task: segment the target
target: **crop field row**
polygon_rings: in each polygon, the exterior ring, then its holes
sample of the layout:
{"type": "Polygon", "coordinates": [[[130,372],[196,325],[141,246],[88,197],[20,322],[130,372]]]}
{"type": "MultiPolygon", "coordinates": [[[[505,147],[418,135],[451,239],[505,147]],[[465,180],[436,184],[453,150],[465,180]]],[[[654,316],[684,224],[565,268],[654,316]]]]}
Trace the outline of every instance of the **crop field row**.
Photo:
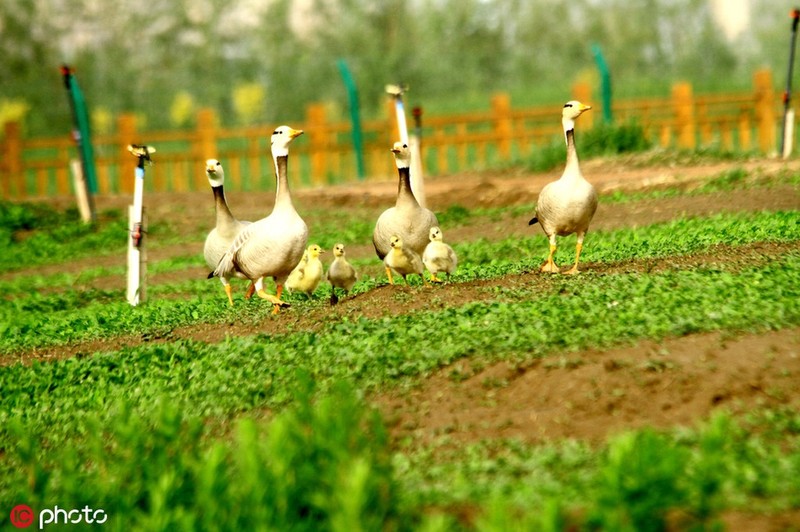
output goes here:
{"type": "MultiPolygon", "coordinates": [[[[501,365],[516,375],[530,374],[532,367],[561,369],[576,383],[589,353],[717,333],[731,339],[800,329],[800,210],[794,173],[752,180],[743,170],[707,178],[700,186],[604,195],[603,205],[634,205],[661,200],[714,203],[735,194],[783,198],[780,209],[767,202],[695,215],[678,209],[665,219],[636,218],[589,232],[582,257],[583,273],[576,277],[539,274],[547,243],[538,232],[497,237],[494,228],[530,214],[530,209],[512,204],[470,209],[451,204],[438,213],[445,234],[465,236],[449,241],[459,255],[459,270],[444,286],[388,285],[368,247],[375,209],[353,207],[346,215],[328,206],[308,214],[312,240],[329,249],[335,241],[345,241],[362,276],[351,294],[333,308],[327,303],[331,288],[323,282],[313,299],[289,294],[292,306],[273,317],[263,301],[242,299],[243,283],[237,283],[236,305],[228,307],[219,283],[205,279],[201,248],[205,229],[151,221],[153,279],[146,304],[130,307],[117,280],[125,273],[113,254],[124,254],[125,224],[119,212],[107,211],[99,228],[84,227],[70,214],[31,205],[0,205],[0,294],[0,501],[37,507],[103,507],[114,530],[325,529],[591,529],[624,530],[733,526],[754,515],[792,520],[800,507],[800,433],[799,396],[791,391],[800,342],[767,349],[772,381],[759,383],[767,399],[744,408],[738,386],[729,390],[724,408],[665,430],[642,426],[593,441],[571,438],[470,437],[470,410],[517,408],[499,398],[518,384],[488,375],[501,365]],[[468,419],[441,432],[424,431],[426,420],[450,387],[469,387],[477,374],[479,403],[453,415],[468,419]],[[418,404],[431,378],[449,383],[418,404]],[[466,363],[474,369],[465,374],[455,369],[466,363]],[[399,400],[416,406],[393,409],[399,400]]],[[[642,378],[680,379],[688,365],[660,355],[649,358],[642,378]]],[[[574,254],[575,236],[559,240],[559,263],[568,264],[574,254]]],[[[603,390],[604,397],[633,395],[633,390],[603,390]]]]}

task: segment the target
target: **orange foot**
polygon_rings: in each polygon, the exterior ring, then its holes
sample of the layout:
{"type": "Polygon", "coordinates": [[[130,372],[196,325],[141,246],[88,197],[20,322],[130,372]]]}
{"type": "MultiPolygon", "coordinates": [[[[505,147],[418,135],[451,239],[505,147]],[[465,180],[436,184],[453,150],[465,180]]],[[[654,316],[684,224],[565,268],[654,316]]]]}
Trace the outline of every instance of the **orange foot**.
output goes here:
{"type": "Polygon", "coordinates": [[[541,268],[541,272],[550,273],[558,273],[561,271],[560,270],[553,260],[548,260],[541,268]]]}
{"type": "Polygon", "coordinates": [[[263,289],[257,292],[258,296],[268,301],[273,304],[277,308],[273,311],[275,314],[280,307],[289,307],[290,305],[289,303],[282,300],[278,297],[271,294],[266,293],[263,289]]]}

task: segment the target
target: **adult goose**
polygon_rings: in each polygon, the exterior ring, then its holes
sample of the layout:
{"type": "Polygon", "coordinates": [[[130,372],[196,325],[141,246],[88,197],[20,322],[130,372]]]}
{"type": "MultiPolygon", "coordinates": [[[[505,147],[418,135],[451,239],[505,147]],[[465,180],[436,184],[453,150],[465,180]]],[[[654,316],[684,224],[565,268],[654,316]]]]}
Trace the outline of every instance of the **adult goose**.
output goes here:
{"type": "MultiPolygon", "coordinates": [[[[224,191],[224,184],[225,176],[222,164],[217,159],[207,159],[206,164],[206,174],[213,193],[215,205],[215,214],[216,220],[215,227],[208,234],[204,243],[204,256],[206,263],[212,270],[209,278],[214,276],[213,272],[222,257],[230,247],[236,237],[242,229],[252,223],[248,221],[240,221],[233,216],[227,203],[224,191]]],[[[228,276],[219,278],[225,290],[230,305],[233,306],[232,291],[228,276]]],[[[245,297],[249,298],[254,293],[254,286],[251,282],[245,297]]]]}
{"type": "MultiPolygon", "coordinates": [[[[405,248],[412,251],[417,255],[421,255],[429,241],[429,232],[431,228],[439,225],[436,215],[428,209],[421,207],[412,192],[410,181],[410,151],[408,145],[401,142],[395,142],[392,149],[398,171],[398,190],[395,206],[384,211],[378,218],[373,234],[373,244],[378,258],[383,260],[392,248],[390,242],[392,236],[399,236],[405,248]]],[[[391,269],[387,265],[386,272],[389,283],[393,284],[391,269]]]]}
{"type": "Polygon", "coordinates": [[[542,272],[556,273],[560,271],[554,260],[556,249],[556,236],[565,236],[577,232],[575,265],[566,274],[578,274],[578,264],[585,236],[597,207],[598,200],[596,189],[582,176],[575,144],[574,133],[575,121],[580,115],[592,107],[573,100],[564,105],[562,113],[562,122],[567,148],[566,165],[561,178],[546,185],[541,191],[538,198],[535,217],[530,220],[529,225],[539,223],[549,239],[550,246],[548,259],[541,268],[542,272]]]}
{"type": "Polygon", "coordinates": [[[274,304],[273,313],[277,313],[281,307],[289,304],[280,299],[286,279],[300,260],[306,247],[308,236],[308,229],[305,222],[295,209],[290,193],[287,173],[289,146],[291,141],[304,132],[284,125],[277,128],[271,136],[271,150],[275,168],[276,182],[276,190],[275,203],[272,211],[268,216],[253,223],[241,231],[220,261],[214,273],[218,276],[223,277],[237,271],[255,282],[256,294],[274,304]],[[263,288],[263,277],[272,277],[276,284],[276,295],[268,294],[263,288]]]}

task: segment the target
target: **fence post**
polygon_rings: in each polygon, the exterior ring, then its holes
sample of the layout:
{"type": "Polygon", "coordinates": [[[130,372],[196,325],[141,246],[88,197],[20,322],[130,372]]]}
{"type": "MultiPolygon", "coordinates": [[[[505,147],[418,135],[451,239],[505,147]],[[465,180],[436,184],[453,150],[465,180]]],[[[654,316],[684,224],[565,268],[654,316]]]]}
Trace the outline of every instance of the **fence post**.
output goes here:
{"type": "Polygon", "coordinates": [[[131,155],[127,148],[131,144],[136,144],[136,118],[134,114],[126,113],[118,116],[118,166],[119,172],[117,177],[118,181],[118,192],[132,194],[134,189],[134,182],[132,178],[136,165],[136,160],[131,155]]]}
{"type": "Polygon", "coordinates": [[[7,122],[4,127],[5,138],[3,142],[4,149],[0,153],[3,159],[7,173],[4,177],[3,187],[4,197],[11,197],[12,183],[15,183],[16,193],[16,197],[24,197],[28,194],[23,170],[21,128],[19,122],[7,122]]]}
{"type": "MultiPolygon", "coordinates": [[[[386,149],[392,149],[394,142],[401,141],[399,132],[400,126],[397,119],[397,114],[394,99],[390,97],[386,99],[386,127],[384,130],[386,133],[386,149]]],[[[391,168],[396,169],[393,157],[391,160],[392,161],[391,168]]]]}
{"type": "Polygon", "coordinates": [[[494,131],[500,157],[504,160],[509,160],[511,157],[511,148],[513,133],[513,129],[512,120],[510,114],[511,111],[510,98],[507,93],[497,93],[491,97],[491,106],[493,115],[494,127],[494,131]]]}
{"type": "MultiPolygon", "coordinates": [[[[217,151],[216,139],[217,135],[216,126],[216,118],[214,110],[210,108],[203,108],[198,110],[196,118],[196,133],[194,150],[195,152],[195,160],[202,162],[210,158],[219,158],[217,151]]],[[[188,190],[203,190],[207,185],[207,181],[205,176],[205,172],[198,171],[194,164],[190,167],[191,176],[187,181],[194,184],[188,190]]]]}
{"type": "MultiPolygon", "coordinates": [[[[585,104],[591,105],[596,108],[591,101],[591,87],[589,83],[585,81],[579,81],[574,84],[572,88],[572,99],[579,101],[585,104]]],[[[581,130],[590,130],[593,126],[595,111],[582,115],[580,119],[581,124],[580,125],[581,130]]]]}
{"type": "Polygon", "coordinates": [[[758,130],[759,147],[761,152],[766,154],[775,150],[776,142],[776,132],[775,93],[772,80],[772,75],[770,69],[760,69],[754,73],[754,82],[755,92],[754,96],[756,121],[758,130]]]}
{"type": "Polygon", "coordinates": [[[694,111],[694,103],[691,84],[687,82],[681,82],[673,85],[672,94],[672,100],[674,112],[675,126],[677,134],[677,144],[679,148],[694,149],[696,146],[696,141],[694,111]]]}
{"type": "Polygon", "coordinates": [[[311,175],[312,183],[316,185],[321,185],[326,183],[327,161],[328,160],[326,152],[327,149],[326,112],[324,104],[320,103],[312,103],[307,106],[306,113],[306,121],[309,125],[308,131],[310,147],[309,145],[311,164],[311,175]]]}

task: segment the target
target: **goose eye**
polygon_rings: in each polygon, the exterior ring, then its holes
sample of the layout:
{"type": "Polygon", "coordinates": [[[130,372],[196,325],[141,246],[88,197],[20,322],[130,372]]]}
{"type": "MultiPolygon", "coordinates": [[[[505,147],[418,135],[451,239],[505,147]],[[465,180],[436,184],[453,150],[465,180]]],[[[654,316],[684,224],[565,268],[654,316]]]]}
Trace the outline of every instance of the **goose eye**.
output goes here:
{"type": "Polygon", "coordinates": [[[564,105],[564,108],[570,107],[574,106],[570,103],[568,103],[564,105]]]}
{"type": "Polygon", "coordinates": [[[408,148],[407,144],[403,144],[403,148],[408,148]]]}

